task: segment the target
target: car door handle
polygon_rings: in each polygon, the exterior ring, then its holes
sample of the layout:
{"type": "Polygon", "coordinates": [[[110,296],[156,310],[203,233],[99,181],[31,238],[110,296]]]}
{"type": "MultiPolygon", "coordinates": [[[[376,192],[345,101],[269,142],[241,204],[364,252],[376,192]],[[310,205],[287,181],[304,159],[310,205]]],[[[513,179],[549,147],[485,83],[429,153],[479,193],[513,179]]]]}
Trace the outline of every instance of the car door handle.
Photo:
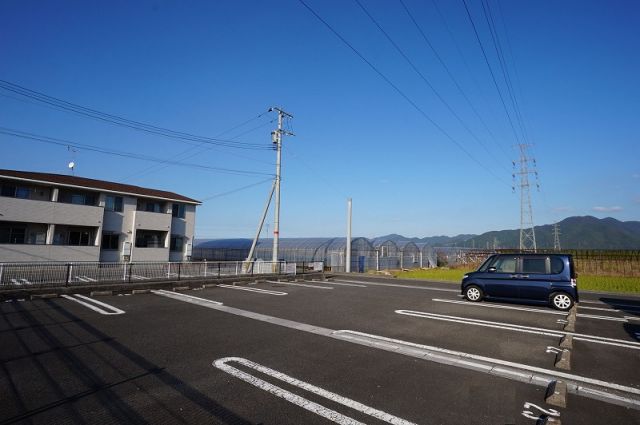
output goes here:
{"type": "Polygon", "coordinates": [[[517,274],[514,274],[510,275],[510,278],[512,279],[516,279],[520,277],[521,276],[517,274]]]}
{"type": "Polygon", "coordinates": [[[530,275],[520,275],[520,278],[525,278],[525,279],[530,277],[528,276],[530,275]]]}

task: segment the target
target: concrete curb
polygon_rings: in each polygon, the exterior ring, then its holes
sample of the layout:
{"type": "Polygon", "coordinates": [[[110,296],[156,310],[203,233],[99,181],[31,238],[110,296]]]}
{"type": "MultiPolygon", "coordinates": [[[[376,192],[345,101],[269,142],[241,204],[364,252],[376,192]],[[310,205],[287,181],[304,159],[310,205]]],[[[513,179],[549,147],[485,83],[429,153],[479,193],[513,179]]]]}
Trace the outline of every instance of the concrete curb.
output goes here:
{"type": "Polygon", "coordinates": [[[98,296],[111,296],[113,295],[113,291],[91,291],[90,294],[91,297],[98,296]]]}
{"type": "Polygon", "coordinates": [[[573,336],[571,335],[564,335],[566,336],[562,337],[560,342],[559,347],[565,349],[572,349],[572,344],[573,336]]]}
{"type": "Polygon", "coordinates": [[[566,408],[567,404],[567,384],[563,381],[557,380],[553,381],[548,385],[547,390],[545,397],[545,402],[548,404],[559,407],[566,408]]]}
{"type": "Polygon", "coordinates": [[[135,294],[146,294],[150,293],[150,290],[148,289],[135,289],[130,293],[135,294]]]}
{"type": "Polygon", "coordinates": [[[189,286],[180,286],[178,287],[173,287],[173,291],[176,292],[187,291],[191,289],[189,286]]]}
{"type": "Polygon", "coordinates": [[[567,349],[565,349],[561,352],[556,354],[556,360],[554,366],[557,368],[565,370],[571,370],[571,351],[567,349]]]}

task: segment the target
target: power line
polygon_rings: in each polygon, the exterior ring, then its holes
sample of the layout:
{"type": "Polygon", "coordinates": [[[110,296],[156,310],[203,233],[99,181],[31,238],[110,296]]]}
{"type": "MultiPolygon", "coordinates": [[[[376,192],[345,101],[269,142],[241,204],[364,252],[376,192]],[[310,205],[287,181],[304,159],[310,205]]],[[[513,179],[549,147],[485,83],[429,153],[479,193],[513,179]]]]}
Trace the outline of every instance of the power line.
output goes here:
{"type": "Polygon", "coordinates": [[[115,125],[162,136],[190,144],[199,143],[205,143],[223,147],[240,149],[259,150],[273,150],[273,147],[266,144],[262,144],[248,143],[209,137],[199,136],[184,132],[169,129],[137,121],[89,108],[47,95],[4,80],[0,80],[0,88],[43,103],[53,106],[58,109],[66,111],[105,122],[115,125]]]}
{"type": "MultiPolygon", "coordinates": [[[[150,156],[121,151],[111,150],[105,149],[98,146],[74,142],[71,141],[33,134],[3,127],[0,127],[0,134],[12,136],[60,146],[69,147],[115,156],[124,157],[132,159],[152,162],[167,163],[167,160],[150,156]]],[[[171,161],[170,164],[179,166],[195,168],[228,174],[241,175],[259,175],[272,176],[272,174],[260,172],[244,170],[240,170],[209,166],[198,164],[175,161],[171,161]]]]}
{"type": "MultiPolygon", "coordinates": [[[[431,90],[436,96],[463,127],[482,147],[492,158],[493,156],[486,146],[468,126],[451,106],[436,89],[421,71],[417,67],[399,46],[384,29],[379,23],[369,12],[359,0],[354,0],[363,11],[382,33],[414,71],[431,90]]],[[[503,166],[507,172],[508,170],[503,164],[503,166]]]]}
{"type": "Polygon", "coordinates": [[[268,178],[252,184],[240,187],[239,188],[228,191],[213,195],[203,198],[200,199],[201,201],[202,202],[221,197],[236,193],[265,183],[269,182],[274,180],[272,178],[268,178]]]}
{"type": "Polygon", "coordinates": [[[499,95],[500,99],[517,142],[520,143],[520,139],[517,132],[510,114],[503,97],[502,93],[498,84],[494,73],[489,61],[485,50],[481,40],[472,16],[467,5],[466,0],[462,0],[470,23],[472,27],[477,41],[479,45],[486,64],[488,68],[492,78],[495,87],[499,95]]]}
{"type": "Polygon", "coordinates": [[[431,42],[429,38],[423,30],[403,0],[399,0],[410,19],[422,37],[425,43],[431,50],[450,78],[471,109],[479,120],[493,141],[503,153],[507,159],[510,159],[508,154],[502,144],[498,142],[494,134],[488,126],[486,122],[482,117],[475,106],[471,101],[465,91],[461,86],[447,65],[431,42]]]}
{"type": "MultiPolygon", "coordinates": [[[[206,144],[200,144],[195,146],[190,147],[183,151],[174,155],[166,160],[166,163],[156,165],[152,165],[138,172],[136,172],[125,177],[120,181],[125,180],[135,177],[139,177],[168,168],[173,164],[168,163],[173,159],[184,160],[192,158],[208,150],[215,149],[211,146],[209,146],[199,149],[206,144]],[[185,155],[195,150],[198,150],[190,155],[185,155]]],[[[230,155],[253,161],[271,165],[272,163],[255,159],[250,157],[233,152],[224,152],[230,155]]],[[[275,118],[260,125],[252,128],[234,137],[232,140],[236,138],[261,128],[274,122],[275,118]]],[[[228,133],[230,130],[221,133],[228,133]]],[[[246,121],[245,124],[253,120],[246,121]]],[[[262,113],[258,118],[263,115],[262,113]]],[[[239,126],[234,127],[238,128],[239,126]]]]}
{"type": "Polygon", "coordinates": [[[469,157],[474,162],[494,177],[499,180],[504,182],[504,180],[500,179],[494,172],[483,164],[477,159],[459,142],[454,138],[442,127],[438,124],[421,108],[383,73],[365,57],[313,9],[302,0],[298,0],[303,6],[323,24],[344,44],[376,73],[430,123],[469,157]]]}

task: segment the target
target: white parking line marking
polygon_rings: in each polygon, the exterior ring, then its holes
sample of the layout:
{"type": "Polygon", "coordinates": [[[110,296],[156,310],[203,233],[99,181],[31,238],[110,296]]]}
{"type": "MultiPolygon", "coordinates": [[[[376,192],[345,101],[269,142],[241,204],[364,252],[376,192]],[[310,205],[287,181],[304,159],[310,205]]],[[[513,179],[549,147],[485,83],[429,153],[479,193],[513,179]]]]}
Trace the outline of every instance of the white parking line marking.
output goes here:
{"type": "MultiPolygon", "coordinates": [[[[210,302],[200,304],[201,306],[230,314],[296,330],[355,343],[371,347],[375,347],[402,355],[475,371],[534,385],[546,387],[552,380],[557,380],[560,375],[565,378],[575,378],[578,383],[590,378],[571,375],[553,370],[538,369],[549,373],[542,376],[536,373],[514,367],[519,364],[514,364],[510,367],[504,366],[489,366],[479,363],[465,362],[452,354],[456,352],[442,348],[435,347],[430,351],[424,351],[427,346],[396,340],[397,344],[382,343],[379,336],[375,343],[369,339],[363,340],[353,334],[368,335],[352,331],[340,331],[253,312],[210,302]]],[[[640,409],[640,399],[634,399],[593,388],[586,387],[567,381],[568,391],[574,394],[618,405],[640,409]]],[[[181,301],[190,302],[183,294],[173,293],[176,299],[181,301]]],[[[581,335],[565,332],[560,332],[564,334],[581,335]]],[[[597,383],[602,381],[591,380],[597,383]]],[[[611,382],[609,385],[618,385],[611,382]]],[[[618,386],[623,389],[627,387],[618,386]]]]}
{"type": "Polygon", "coordinates": [[[422,286],[418,286],[402,284],[383,283],[366,281],[360,281],[340,279],[335,280],[339,282],[352,283],[364,284],[368,286],[377,286],[394,287],[412,289],[416,289],[434,291],[451,292],[460,293],[460,289],[450,289],[430,287],[422,286]]]}
{"type": "Polygon", "coordinates": [[[245,372],[228,365],[229,362],[235,362],[286,383],[352,409],[368,415],[376,419],[395,425],[415,425],[413,423],[379,410],[305,382],[243,358],[234,357],[220,358],[212,363],[215,367],[235,377],[309,411],[339,424],[362,424],[362,423],[331,409],[306,399],[245,372]]]}
{"type": "Polygon", "coordinates": [[[151,290],[150,292],[155,294],[182,301],[203,306],[208,307],[212,305],[221,305],[223,303],[203,298],[193,296],[172,291],[162,290],[151,290]]]}
{"type": "Polygon", "coordinates": [[[619,312],[621,311],[613,308],[592,307],[590,307],[579,305],[578,305],[578,308],[581,309],[597,310],[615,312],[619,312]]]}
{"type": "Polygon", "coordinates": [[[129,276],[133,279],[140,280],[146,280],[150,279],[149,277],[138,275],[133,274],[129,276]]]}
{"type": "MultiPolygon", "coordinates": [[[[364,342],[368,346],[372,341],[378,341],[379,345],[390,351],[397,351],[401,348],[406,347],[416,348],[425,351],[424,355],[426,359],[434,358],[434,361],[441,360],[436,353],[447,354],[448,364],[459,365],[476,370],[482,370],[489,373],[497,369],[495,365],[500,365],[528,371],[540,373],[550,376],[559,377],[576,382],[581,382],[637,395],[640,395],[640,389],[636,388],[571,374],[503,360],[482,356],[426,345],[355,331],[347,330],[340,330],[333,333],[344,338],[364,342]],[[452,362],[450,358],[451,355],[458,357],[459,360],[452,362]]],[[[632,402],[637,408],[640,407],[640,400],[627,400],[632,402]]]]}
{"type": "Polygon", "coordinates": [[[465,301],[456,300],[438,299],[432,299],[432,301],[439,302],[457,304],[465,305],[475,307],[481,307],[513,310],[533,312],[548,314],[562,315],[566,316],[569,312],[563,312],[547,310],[532,308],[522,307],[510,306],[499,304],[477,303],[465,301]]]}
{"type": "MultiPolygon", "coordinates": [[[[565,315],[569,312],[563,312],[531,308],[510,306],[503,305],[499,304],[477,303],[465,301],[440,299],[432,299],[432,301],[439,302],[457,304],[466,305],[472,307],[481,307],[512,310],[533,312],[545,314],[565,315]]],[[[622,322],[627,322],[627,315],[623,318],[608,316],[603,316],[580,313],[578,313],[576,317],[582,317],[590,319],[604,320],[622,322]]]]}
{"type": "Polygon", "coordinates": [[[609,303],[605,302],[580,301],[579,305],[586,304],[591,304],[598,305],[611,306],[611,307],[620,309],[621,308],[636,310],[640,310],[640,305],[634,304],[628,304],[612,302],[609,303]]]}
{"type": "MultiPolygon", "coordinates": [[[[366,287],[368,286],[360,284],[344,283],[338,283],[331,281],[323,281],[323,283],[331,285],[345,286],[358,287],[366,287]]],[[[311,282],[313,282],[312,280],[311,282]]]]}
{"type": "Polygon", "coordinates": [[[259,293],[279,296],[288,295],[288,293],[284,292],[274,291],[256,288],[252,288],[237,286],[223,284],[219,284],[218,287],[233,289],[259,293]]]}
{"type": "Polygon", "coordinates": [[[331,287],[313,285],[296,283],[288,282],[276,281],[272,281],[268,280],[266,281],[267,283],[280,284],[287,285],[304,287],[317,289],[330,290],[335,289],[331,287]]]}
{"type": "Polygon", "coordinates": [[[407,310],[396,310],[395,312],[398,314],[434,320],[446,321],[451,322],[492,328],[555,337],[561,337],[565,335],[572,335],[574,340],[582,340],[582,341],[640,350],[640,343],[585,334],[556,330],[519,325],[501,322],[496,322],[453,316],[431,313],[407,310]]]}
{"type": "Polygon", "coordinates": [[[115,307],[100,301],[78,294],[74,294],[72,295],[61,295],[61,297],[65,298],[80,304],[92,310],[104,315],[116,315],[125,313],[126,312],[115,307]],[[97,306],[105,307],[107,310],[103,309],[97,306]]]}

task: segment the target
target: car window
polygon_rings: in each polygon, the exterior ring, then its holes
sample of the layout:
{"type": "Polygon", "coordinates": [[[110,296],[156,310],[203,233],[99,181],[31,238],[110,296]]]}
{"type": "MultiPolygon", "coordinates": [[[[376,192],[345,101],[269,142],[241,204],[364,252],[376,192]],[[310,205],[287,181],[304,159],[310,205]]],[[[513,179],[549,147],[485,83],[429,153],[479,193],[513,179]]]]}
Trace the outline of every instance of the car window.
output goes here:
{"type": "Polygon", "coordinates": [[[539,274],[546,274],[546,258],[523,258],[522,267],[522,273],[539,274]]]}
{"type": "Polygon", "coordinates": [[[493,261],[495,257],[496,256],[491,256],[485,260],[478,269],[477,271],[484,272],[486,271],[489,266],[493,261]]]}
{"type": "Polygon", "coordinates": [[[563,271],[564,267],[564,262],[562,258],[553,256],[550,259],[551,273],[554,274],[559,274],[563,271]]]}
{"type": "Polygon", "coordinates": [[[516,267],[516,258],[512,257],[499,257],[493,266],[496,267],[496,272],[507,273],[515,273],[516,267]]]}

